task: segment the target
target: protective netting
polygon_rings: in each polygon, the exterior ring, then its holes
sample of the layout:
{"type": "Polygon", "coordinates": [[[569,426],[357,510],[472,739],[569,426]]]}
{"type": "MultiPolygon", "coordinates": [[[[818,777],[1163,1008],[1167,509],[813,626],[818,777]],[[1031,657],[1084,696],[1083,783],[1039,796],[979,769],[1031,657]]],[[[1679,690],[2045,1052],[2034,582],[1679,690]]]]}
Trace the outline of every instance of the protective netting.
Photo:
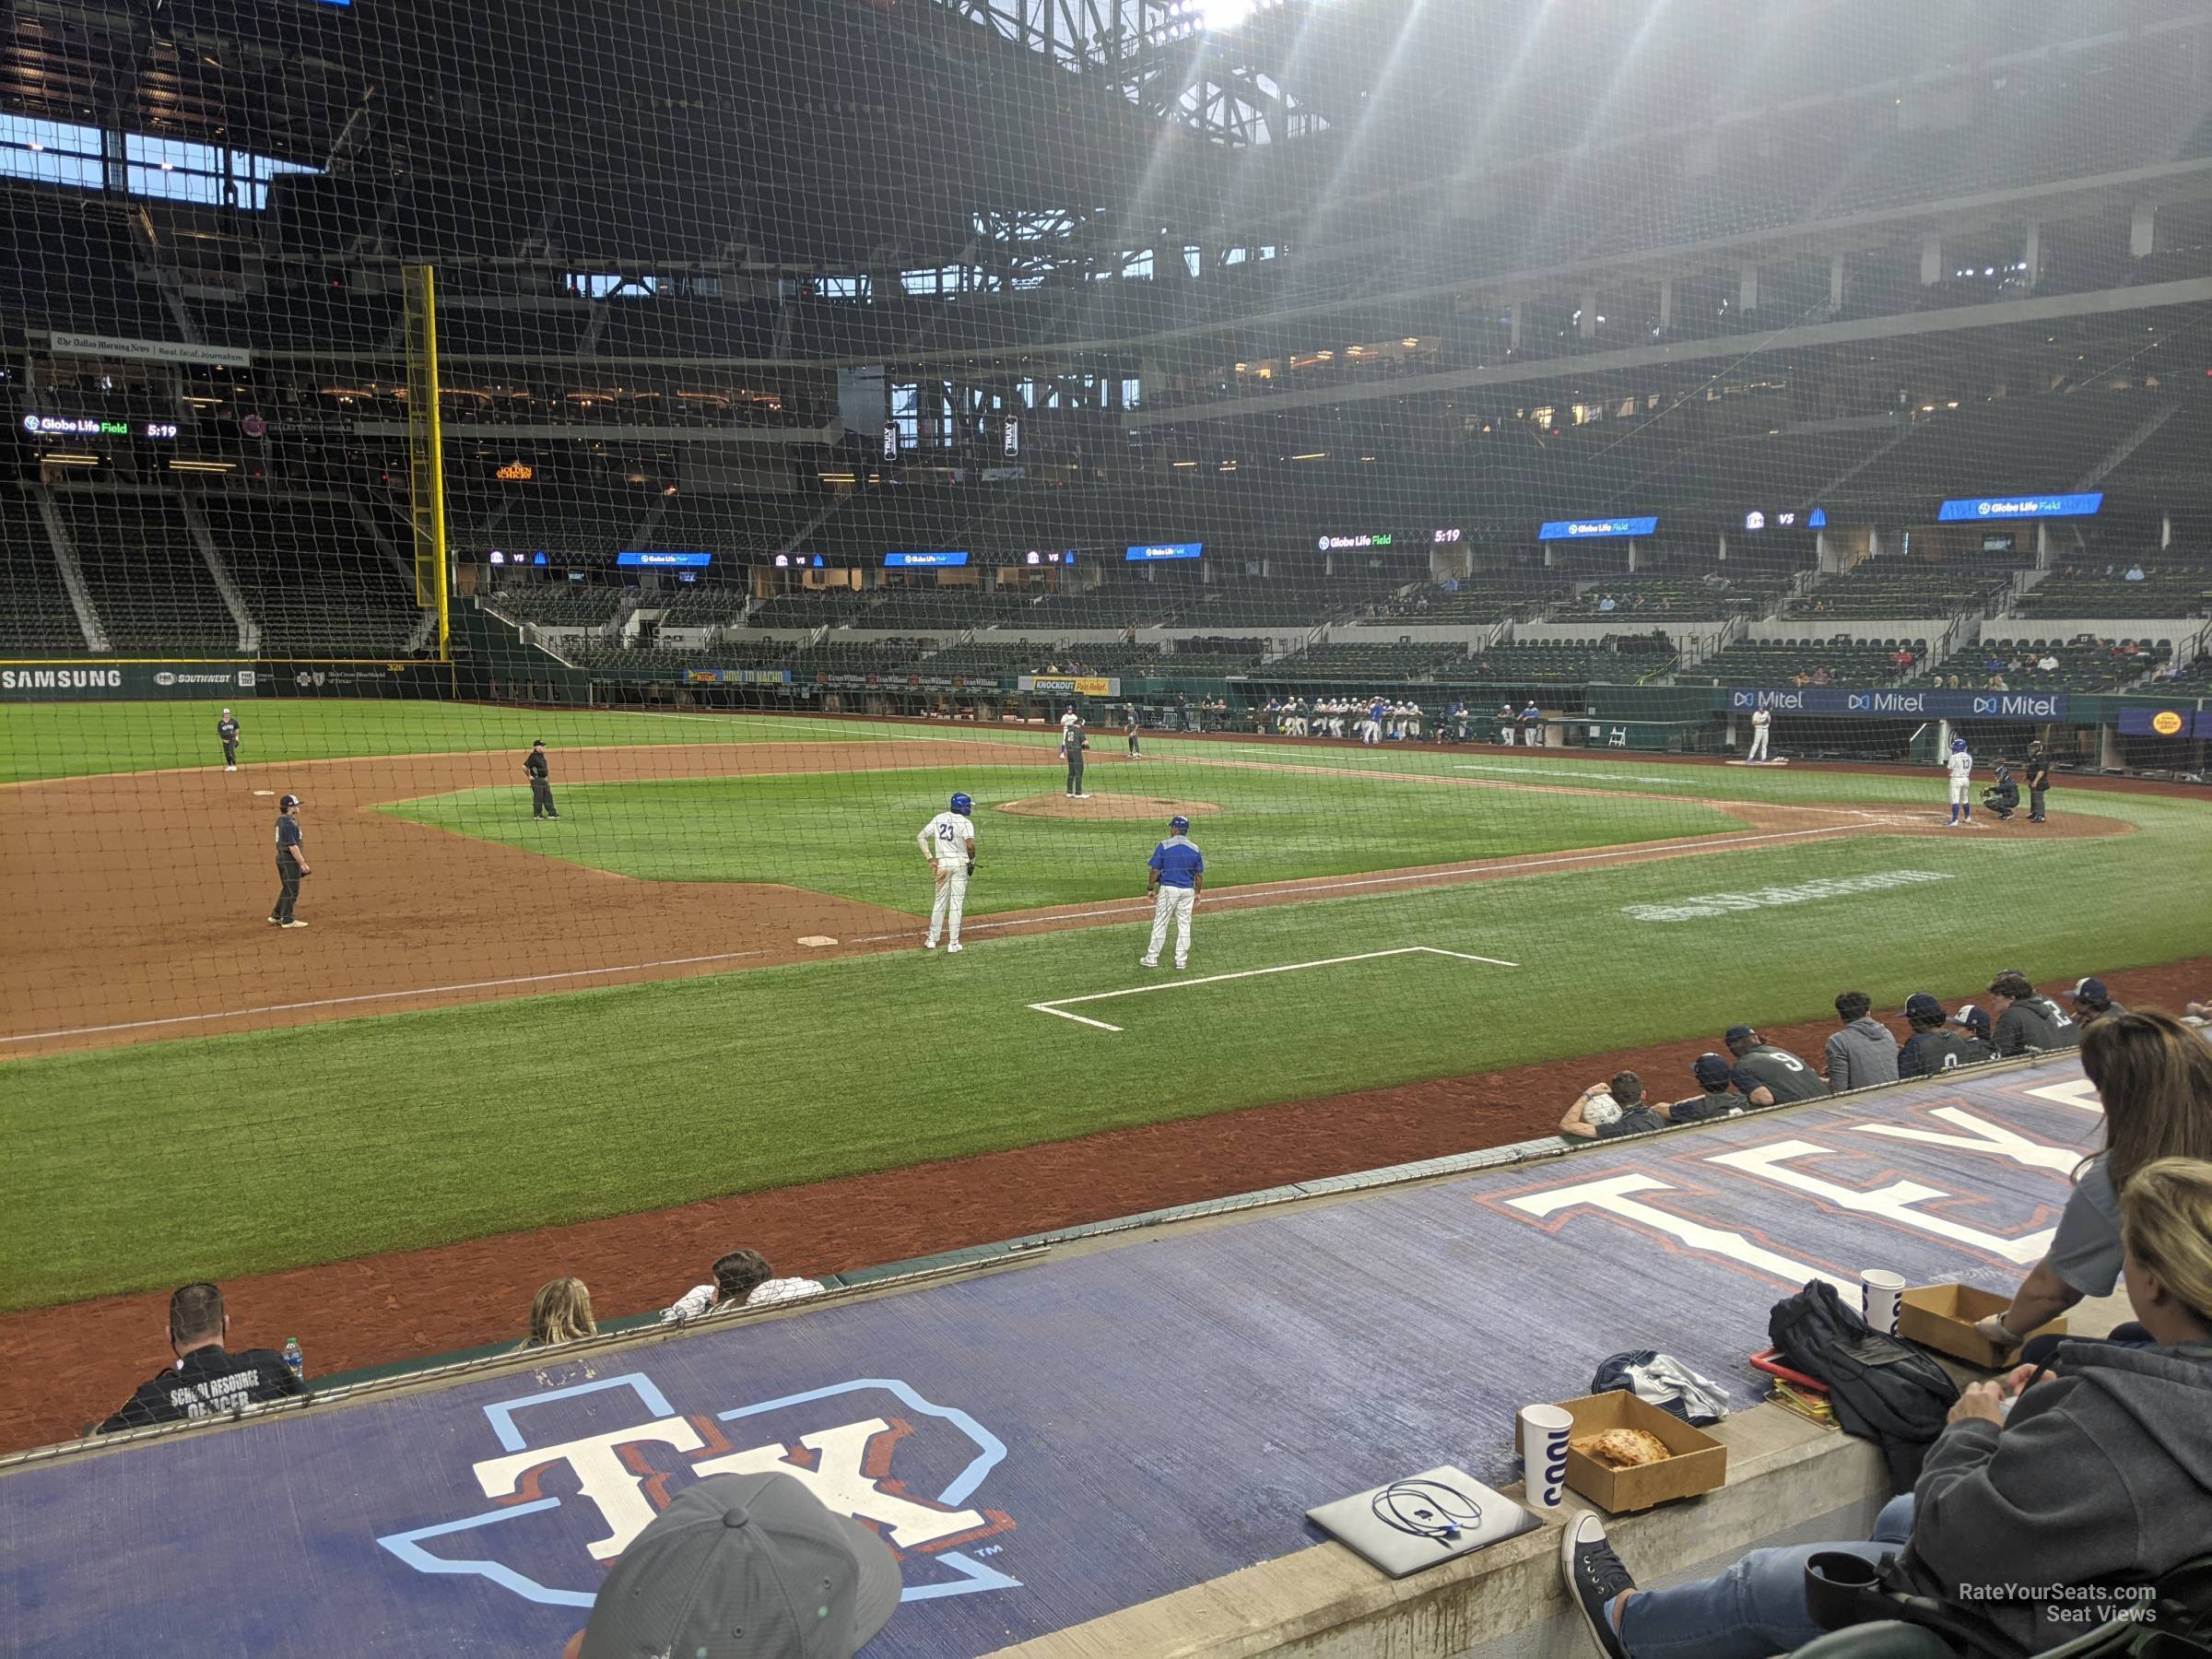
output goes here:
{"type": "Polygon", "coordinates": [[[102,14],[18,6],[0,27],[0,296],[16,451],[0,499],[4,1012],[13,1182],[115,1194],[9,1252],[12,1303],[357,1253],[1194,1112],[1470,1072],[1821,1010],[1846,980],[1882,998],[1997,965],[1919,924],[1932,884],[2052,890],[2002,954],[2064,970],[2116,935],[2144,962],[2202,944],[2204,849],[2177,802],[2066,793],[2084,770],[2201,771],[2206,732],[2212,39],[2197,5],[1363,4],[1363,0],[794,0],[690,6],[271,2],[102,14]],[[2039,754],[2061,776],[2053,823],[2145,874],[2118,901],[2070,893],[2071,854],[2016,824],[1952,835],[1945,765],[1959,736],[1975,794],[2039,754]],[[1180,814],[1206,860],[1186,990],[1148,980],[1147,860],[1180,814]],[[977,835],[962,962],[924,956],[935,856],[915,839],[959,791],[977,835]],[[212,1237],[171,1203],[181,1183],[224,1194],[212,1237]],[[1606,1009],[1603,1029],[1554,1029],[1527,1009],[1606,1009]],[[1738,767],[1763,707],[1771,765],[1738,767]]]}

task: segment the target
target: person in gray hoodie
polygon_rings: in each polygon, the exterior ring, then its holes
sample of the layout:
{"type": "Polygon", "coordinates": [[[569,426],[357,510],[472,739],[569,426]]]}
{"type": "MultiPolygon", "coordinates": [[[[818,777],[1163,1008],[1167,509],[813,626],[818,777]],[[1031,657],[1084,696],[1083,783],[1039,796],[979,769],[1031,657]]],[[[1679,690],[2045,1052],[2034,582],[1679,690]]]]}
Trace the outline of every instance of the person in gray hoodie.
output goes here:
{"type": "Polygon", "coordinates": [[[2158,1345],[2145,1349],[2063,1344],[2053,1373],[2023,1366],[2001,1381],[1973,1383],[1959,1396],[1912,1492],[1884,1507],[1867,1541],[1754,1550],[1720,1577],[1661,1591],[1640,1591],[1591,1512],[1573,1517],[1562,1530],[1561,1559],[1567,1587],[1598,1651],[1613,1659],[1750,1659],[1796,1649],[1822,1633],[1806,1610],[1805,1563],[1814,1553],[1844,1552],[1880,1568],[1885,1584],[1939,1598],[2034,1653],[2063,1644],[2127,1605],[2082,1596],[2077,1587],[2120,1579],[2143,1583],[2205,1552],[2212,1536],[2212,1162],[2166,1158],[2142,1167],[2121,1195],[2126,1288],[2134,1311],[2158,1345]]]}
{"type": "Polygon", "coordinates": [[[1889,1029],[1870,1017],[1871,998],[1860,991],[1847,991],[1835,997],[1834,1006],[1843,1028],[1826,1041],[1828,1087],[1834,1094],[1899,1080],[1899,1045],[1889,1029]]]}

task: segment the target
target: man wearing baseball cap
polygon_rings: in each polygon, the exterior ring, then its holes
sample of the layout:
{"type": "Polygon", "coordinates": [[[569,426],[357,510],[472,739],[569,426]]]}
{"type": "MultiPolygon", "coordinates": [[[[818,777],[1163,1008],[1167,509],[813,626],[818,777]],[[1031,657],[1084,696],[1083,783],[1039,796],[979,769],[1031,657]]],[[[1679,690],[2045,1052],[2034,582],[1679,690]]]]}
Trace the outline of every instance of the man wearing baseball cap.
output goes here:
{"type": "Polygon", "coordinates": [[[1939,1000],[1925,992],[1911,994],[1904,1006],[1903,1014],[1912,1032],[1899,1051],[1898,1070],[1900,1078],[1936,1075],[1966,1065],[1980,1064],[1994,1057],[1987,1042],[1947,1030],[1948,1021],[1939,1000]]]}
{"type": "Polygon", "coordinates": [[[1671,1123],[1688,1123],[1742,1114],[1745,1101],[1733,1092],[1733,1066],[1728,1057],[1711,1052],[1700,1055],[1691,1067],[1700,1090],[1698,1096],[1674,1102],[1659,1104],[1653,1108],[1658,1116],[1671,1123]]]}
{"type": "Polygon", "coordinates": [[[287,794],[279,801],[280,815],[276,826],[276,856],[281,886],[279,897],[268,920],[271,924],[289,929],[306,927],[308,924],[294,917],[294,910],[301,880],[312,873],[303,854],[301,827],[296,815],[302,804],[298,796],[287,794]]]}
{"type": "Polygon", "coordinates": [[[1825,1082],[1812,1067],[1789,1052],[1765,1042],[1752,1027],[1738,1024],[1724,1033],[1724,1043],[1735,1063],[1732,1081],[1751,1106],[1765,1106],[1825,1097],[1830,1093],[1825,1082]]]}
{"type": "Polygon", "coordinates": [[[686,1659],[849,1659],[882,1629],[899,1606],[902,1586],[897,1559],[883,1539],[853,1519],[832,1512],[791,1474],[769,1472],[712,1476],[683,1490],[627,1547],[601,1584],[588,1622],[568,1643],[562,1659],[644,1659],[648,1655],[681,1654],[686,1659]]]}
{"type": "Polygon", "coordinates": [[[2092,976],[2078,980],[2067,995],[2074,1006],[2075,1018],[2079,1024],[2086,1025],[2096,1019],[2126,1013],[2125,1007],[2113,1000],[2102,981],[2092,976]]]}

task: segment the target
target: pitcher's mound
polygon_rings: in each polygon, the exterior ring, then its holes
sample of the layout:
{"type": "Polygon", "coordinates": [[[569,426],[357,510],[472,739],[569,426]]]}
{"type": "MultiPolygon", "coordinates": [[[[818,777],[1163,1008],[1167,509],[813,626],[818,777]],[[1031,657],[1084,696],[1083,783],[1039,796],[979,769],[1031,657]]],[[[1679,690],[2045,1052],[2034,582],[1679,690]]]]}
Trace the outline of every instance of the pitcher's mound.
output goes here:
{"type": "Polygon", "coordinates": [[[1222,809],[1214,803],[1095,792],[1088,799],[1070,798],[1062,794],[1047,794],[1001,805],[996,810],[1018,815],[1053,818],[1160,821],[1179,814],[1195,818],[1218,814],[1222,809]]]}

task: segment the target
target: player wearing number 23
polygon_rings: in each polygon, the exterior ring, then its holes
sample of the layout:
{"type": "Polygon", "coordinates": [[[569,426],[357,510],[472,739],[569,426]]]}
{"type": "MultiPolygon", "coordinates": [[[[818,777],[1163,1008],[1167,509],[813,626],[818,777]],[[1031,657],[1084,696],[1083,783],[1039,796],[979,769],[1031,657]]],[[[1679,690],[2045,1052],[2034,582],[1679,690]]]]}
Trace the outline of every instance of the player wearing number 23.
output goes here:
{"type": "Polygon", "coordinates": [[[1157,844],[1148,863],[1148,896],[1155,897],[1155,912],[1148,947],[1140,965],[1156,969],[1172,921],[1176,928],[1175,967],[1180,970],[1188,966],[1195,897],[1203,887],[1205,862],[1199,848],[1186,838],[1190,821],[1179,814],[1170,819],[1171,838],[1157,844]]]}
{"type": "Polygon", "coordinates": [[[934,873],[935,890],[924,947],[935,950],[942,932],[948,955],[962,951],[959,935],[967,886],[975,867],[976,834],[971,819],[972,799],[967,793],[953,793],[947,810],[933,817],[915,838],[934,873]]]}

